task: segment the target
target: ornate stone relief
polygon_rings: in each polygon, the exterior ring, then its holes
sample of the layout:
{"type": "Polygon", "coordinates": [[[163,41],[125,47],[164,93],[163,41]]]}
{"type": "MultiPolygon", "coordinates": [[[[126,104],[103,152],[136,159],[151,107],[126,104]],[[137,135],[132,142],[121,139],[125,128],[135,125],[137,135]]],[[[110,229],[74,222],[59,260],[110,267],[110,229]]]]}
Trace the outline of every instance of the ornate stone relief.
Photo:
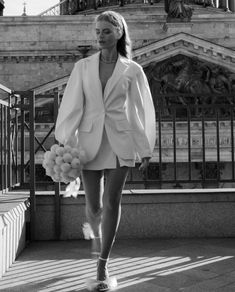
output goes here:
{"type": "MultiPolygon", "coordinates": [[[[173,56],[181,54],[191,57],[197,57],[200,59],[213,63],[226,67],[235,73],[235,51],[216,44],[209,41],[198,38],[187,33],[178,33],[143,47],[136,49],[133,54],[134,59],[144,67],[155,61],[159,62],[173,56]]],[[[163,30],[167,30],[167,26],[163,25],[163,30]]]]}
{"type": "Polygon", "coordinates": [[[45,54],[36,55],[30,54],[26,54],[22,55],[18,54],[13,55],[7,54],[9,55],[0,55],[0,63],[34,63],[49,62],[47,63],[54,62],[74,62],[80,58],[80,54],[79,53],[73,54],[69,54],[63,53],[65,54],[54,55],[45,53],[45,54]]]}
{"type": "MultiPolygon", "coordinates": [[[[208,104],[212,105],[217,104],[234,104],[235,90],[235,74],[221,66],[194,58],[181,55],[178,55],[161,62],[154,62],[149,65],[145,69],[155,101],[156,106],[160,105],[164,106],[164,115],[166,116],[172,114],[171,109],[173,105],[204,105],[208,104]]],[[[196,117],[201,112],[195,112],[196,117]]],[[[211,107],[208,112],[212,111],[211,107]]]]}
{"type": "Polygon", "coordinates": [[[201,166],[205,154],[206,170],[206,177],[210,176],[211,172],[217,176],[213,166],[217,163],[217,149],[220,148],[220,169],[224,168],[222,162],[230,162],[233,142],[231,132],[232,131],[230,110],[234,104],[235,92],[235,52],[231,50],[185,33],[178,34],[149,45],[145,48],[140,48],[135,51],[135,58],[144,68],[147,75],[153,96],[158,120],[158,110],[161,106],[161,133],[157,125],[156,151],[154,153],[153,161],[159,162],[159,147],[161,144],[161,161],[169,165],[173,162],[175,154],[178,162],[188,162],[190,153],[191,162],[197,162],[201,166]],[[183,107],[190,104],[191,108],[190,137],[188,131],[187,110],[183,107]],[[217,113],[221,119],[218,125],[216,119],[216,112],[213,108],[213,105],[220,105],[227,104],[225,108],[221,107],[217,113]],[[204,113],[205,121],[202,123],[202,112],[199,105],[208,105],[204,113]],[[173,110],[177,106],[176,123],[173,122],[173,110]],[[204,137],[202,133],[202,127],[204,127],[204,137]],[[207,148],[204,154],[202,148],[207,148]],[[174,153],[174,147],[176,147],[176,152],[174,153]]]}
{"type": "Polygon", "coordinates": [[[167,22],[178,22],[176,21],[185,22],[189,22],[191,19],[193,12],[193,8],[187,4],[186,4],[184,0],[169,0],[168,3],[168,9],[165,9],[168,11],[166,11],[168,15],[167,16],[167,22]]]}

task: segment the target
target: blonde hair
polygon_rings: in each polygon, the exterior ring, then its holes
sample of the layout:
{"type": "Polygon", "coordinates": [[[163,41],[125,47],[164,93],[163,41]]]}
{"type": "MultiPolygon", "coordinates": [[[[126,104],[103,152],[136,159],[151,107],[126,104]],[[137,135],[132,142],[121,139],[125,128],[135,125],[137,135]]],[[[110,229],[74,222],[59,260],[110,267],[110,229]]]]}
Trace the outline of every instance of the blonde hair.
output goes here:
{"type": "Polygon", "coordinates": [[[96,22],[101,21],[106,21],[110,23],[118,29],[122,34],[121,38],[118,40],[117,45],[117,50],[119,54],[129,59],[131,59],[131,41],[129,35],[128,27],[126,22],[122,15],[116,12],[112,11],[106,11],[97,16],[96,21],[96,22]]]}

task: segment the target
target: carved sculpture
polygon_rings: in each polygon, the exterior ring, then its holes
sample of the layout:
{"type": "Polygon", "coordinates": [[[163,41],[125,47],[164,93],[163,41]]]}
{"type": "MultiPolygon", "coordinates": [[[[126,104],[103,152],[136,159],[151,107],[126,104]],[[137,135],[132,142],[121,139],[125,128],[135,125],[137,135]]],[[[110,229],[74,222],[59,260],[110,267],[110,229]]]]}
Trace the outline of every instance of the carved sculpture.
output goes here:
{"type": "Polygon", "coordinates": [[[215,6],[213,0],[194,0],[194,3],[199,5],[203,5],[203,7],[205,7],[209,6],[214,7],[215,6]]]}
{"type": "Polygon", "coordinates": [[[193,13],[193,8],[185,3],[184,0],[169,0],[167,6],[166,12],[168,13],[167,20],[169,22],[179,20],[177,21],[182,21],[186,22],[190,21],[193,13]]]}
{"type": "Polygon", "coordinates": [[[0,0],[0,16],[3,16],[3,11],[5,7],[4,2],[3,0],[0,0]]]}
{"type": "Polygon", "coordinates": [[[170,115],[170,107],[175,104],[190,105],[224,104],[234,104],[234,98],[233,98],[235,91],[235,75],[220,66],[200,61],[199,60],[180,55],[179,55],[157,64],[155,63],[150,65],[146,70],[152,93],[155,98],[155,102],[156,108],[160,103],[164,108],[164,115],[170,115]]]}

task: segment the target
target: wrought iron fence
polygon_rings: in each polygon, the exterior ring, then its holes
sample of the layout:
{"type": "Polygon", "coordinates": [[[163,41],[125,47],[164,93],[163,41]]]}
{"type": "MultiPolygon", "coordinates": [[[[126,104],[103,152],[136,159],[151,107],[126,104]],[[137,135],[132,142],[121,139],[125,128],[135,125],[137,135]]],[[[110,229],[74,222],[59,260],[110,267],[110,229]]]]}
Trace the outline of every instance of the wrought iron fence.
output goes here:
{"type": "Polygon", "coordinates": [[[86,14],[89,10],[95,10],[102,7],[117,6],[123,6],[127,4],[142,2],[139,0],[62,0],[62,1],[39,14],[39,16],[50,16],[67,15],[71,15],[78,14],[86,10],[86,14]]]}
{"type": "MultiPolygon", "coordinates": [[[[178,99],[181,103],[162,103],[160,98],[155,104],[156,112],[156,130],[157,138],[153,156],[147,173],[143,177],[138,170],[139,162],[136,167],[131,169],[126,184],[126,188],[198,188],[235,186],[234,156],[235,134],[234,130],[235,124],[234,118],[235,114],[234,96],[226,99],[230,102],[218,104],[182,103],[182,95],[178,99]]],[[[50,189],[55,191],[55,222],[57,235],[59,239],[60,225],[60,190],[64,188],[64,184],[54,183],[50,178],[45,176],[45,172],[42,166],[43,154],[55,143],[54,134],[54,127],[59,105],[60,98],[57,92],[53,95],[35,96],[34,92],[17,92],[5,91],[7,95],[7,100],[0,100],[0,123],[1,187],[0,191],[7,190],[18,184],[21,188],[30,189],[31,239],[34,239],[36,208],[35,190],[50,189]]],[[[195,100],[195,96],[187,96],[188,100],[195,100]]]]}
{"type": "MultiPolygon", "coordinates": [[[[233,96],[229,103],[213,104],[208,105],[204,104],[168,103],[167,105],[160,102],[155,104],[156,110],[157,138],[153,156],[147,173],[142,177],[138,169],[138,161],[136,167],[130,170],[127,182],[126,188],[195,188],[232,186],[235,182],[234,155],[234,147],[235,143],[234,130],[235,125],[234,116],[235,107],[233,96]]],[[[14,186],[18,183],[21,188],[29,188],[32,181],[32,172],[35,172],[35,186],[39,189],[53,189],[53,181],[45,175],[42,163],[44,153],[55,143],[54,136],[54,123],[58,109],[59,99],[59,94],[34,96],[33,92],[19,92],[14,95],[8,91],[8,99],[0,102],[1,176],[1,190],[14,186]],[[30,171],[30,163],[32,159],[35,165],[30,171]],[[32,116],[32,111],[35,111],[35,116],[32,116]],[[34,99],[35,105],[30,104],[34,99]]]]}
{"type": "MultiPolygon", "coordinates": [[[[235,108],[233,98],[230,103],[212,104],[208,105],[206,104],[166,103],[161,103],[155,104],[156,110],[157,138],[153,156],[147,173],[143,177],[138,170],[138,161],[136,167],[130,170],[129,176],[126,184],[126,188],[190,188],[221,187],[232,186],[235,182],[234,157],[234,112],[235,108]]],[[[44,153],[55,143],[54,136],[54,124],[59,102],[58,92],[54,95],[46,96],[35,96],[35,102],[34,139],[35,145],[33,146],[35,158],[36,176],[36,184],[39,188],[48,189],[53,189],[52,182],[50,178],[45,175],[45,172],[41,165],[44,153]]],[[[20,147],[24,150],[24,160],[21,161],[26,172],[29,165],[29,148],[20,147]]],[[[195,95],[190,97],[187,94],[188,100],[195,99],[195,95]]],[[[21,183],[27,185],[27,179],[21,183]]],[[[22,132],[22,137],[27,135],[22,132]]],[[[21,125],[26,124],[22,120],[21,125]]],[[[182,100],[183,93],[179,99],[182,100]]],[[[27,130],[28,126],[23,127],[27,130]]],[[[178,100],[175,96],[174,100],[178,100]]],[[[62,184],[62,188],[66,187],[62,184]]]]}
{"type": "Polygon", "coordinates": [[[233,103],[208,105],[194,104],[185,104],[171,105],[167,107],[161,105],[156,109],[157,125],[157,136],[155,149],[153,158],[147,174],[144,180],[145,187],[173,188],[194,188],[234,186],[235,181],[234,160],[234,128],[235,124],[234,117],[235,110],[234,101],[233,103]]]}
{"type": "Polygon", "coordinates": [[[17,97],[14,95],[13,91],[4,86],[0,84],[1,97],[0,100],[0,193],[5,193],[19,183],[18,158],[19,153],[18,148],[18,143],[13,141],[17,141],[18,131],[17,118],[18,114],[18,110],[12,107],[12,105],[17,97]]]}

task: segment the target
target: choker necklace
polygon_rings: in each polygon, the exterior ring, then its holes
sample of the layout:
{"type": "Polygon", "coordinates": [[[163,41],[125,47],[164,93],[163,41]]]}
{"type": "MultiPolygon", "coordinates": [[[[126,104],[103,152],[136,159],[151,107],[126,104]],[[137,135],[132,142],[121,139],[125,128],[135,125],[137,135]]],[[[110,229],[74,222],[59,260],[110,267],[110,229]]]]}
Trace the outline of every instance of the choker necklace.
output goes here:
{"type": "Polygon", "coordinates": [[[107,64],[111,64],[116,63],[117,59],[109,61],[104,60],[101,56],[100,61],[107,64]]]}

